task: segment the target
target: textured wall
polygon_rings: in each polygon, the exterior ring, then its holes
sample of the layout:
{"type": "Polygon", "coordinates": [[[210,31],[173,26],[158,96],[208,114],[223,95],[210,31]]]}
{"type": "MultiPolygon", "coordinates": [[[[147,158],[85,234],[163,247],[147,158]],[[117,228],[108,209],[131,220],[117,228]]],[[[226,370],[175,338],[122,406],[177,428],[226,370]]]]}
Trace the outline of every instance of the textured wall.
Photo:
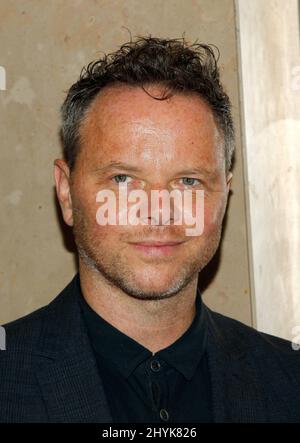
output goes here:
{"type": "Polygon", "coordinates": [[[76,261],[63,240],[54,197],[52,171],[53,159],[59,156],[60,150],[57,133],[59,112],[59,107],[64,97],[64,91],[76,80],[83,65],[96,58],[101,52],[112,51],[129,38],[126,28],[130,29],[133,36],[146,33],[162,37],[180,37],[184,33],[190,41],[197,40],[216,44],[221,52],[222,77],[233,102],[237,133],[237,158],[233,182],[233,189],[222,252],[214,261],[213,266],[219,265],[219,271],[214,275],[212,265],[201,279],[201,284],[208,287],[205,291],[205,301],[215,309],[249,324],[251,320],[243,176],[239,128],[239,109],[237,63],[234,11],[234,0],[131,0],[124,1],[108,0],[54,0],[50,2],[34,0],[0,0],[0,39],[1,47],[0,64],[6,71],[6,91],[0,91],[0,132],[1,148],[0,152],[1,250],[0,281],[0,323],[19,317],[47,303],[54,298],[74,274],[76,261]]]}
{"type": "Polygon", "coordinates": [[[300,183],[300,152],[299,148],[300,128],[300,69],[298,0],[269,0],[265,2],[258,0],[252,0],[250,6],[248,0],[238,0],[240,36],[242,87],[245,122],[245,142],[249,187],[249,218],[251,226],[254,283],[255,283],[256,326],[260,330],[289,339],[297,338],[299,343],[300,321],[300,209],[299,205],[300,183]]]}

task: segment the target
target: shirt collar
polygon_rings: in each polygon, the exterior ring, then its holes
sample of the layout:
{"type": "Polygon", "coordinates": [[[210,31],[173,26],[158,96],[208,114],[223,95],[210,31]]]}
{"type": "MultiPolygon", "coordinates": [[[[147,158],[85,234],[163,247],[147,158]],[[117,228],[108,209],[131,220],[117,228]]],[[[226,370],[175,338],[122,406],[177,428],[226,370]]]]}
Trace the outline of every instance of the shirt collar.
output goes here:
{"type": "MultiPolygon", "coordinates": [[[[86,301],[81,291],[79,274],[77,274],[76,283],[76,289],[82,311],[92,345],[96,353],[100,356],[105,359],[106,363],[112,368],[116,367],[123,376],[127,378],[141,362],[153,356],[152,352],[136,341],[119,330],[109,323],[93,310],[86,301]]],[[[196,305],[196,313],[192,323],[182,336],[177,339],[173,344],[155,353],[155,356],[165,361],[183,374],[186,379],[190,380],[193,376],[205,350],[206,336],[206,329],[204,323],[201,294],[197,288],[196,305]]]]}
{"type": "Polygon", "coordinates": [[[199,288],[197,288],[196,303],[196,313],[192,323],[182,336],[177,339],[173,344],[157,352],[155,356],[160,357],[184,375],[186,379],[190,380],[193,376],[202,357],[205,351],[206,339],[206,331],[204,319],[204,309],[202,309],[202,300],[199,288]]]}

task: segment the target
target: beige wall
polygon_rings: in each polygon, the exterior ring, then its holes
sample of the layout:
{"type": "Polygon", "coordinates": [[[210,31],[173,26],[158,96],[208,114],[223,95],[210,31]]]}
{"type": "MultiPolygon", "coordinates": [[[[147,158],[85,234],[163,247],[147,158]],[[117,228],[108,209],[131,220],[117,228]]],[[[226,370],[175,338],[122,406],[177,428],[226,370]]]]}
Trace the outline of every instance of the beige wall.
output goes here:
{"type": "Polygon", "coordinates": [[[255,297],[256,326],[259,330],[288,339],[300,338],[300,208],[299,204],[300,186],[300,152],[299,148],[300,128],[300,69],[298,0],[250,0],[237,0],[240,50],[242,95],[244,114],[245,161],[249,202],[249,219],[251,231],[251,240],[255,297]]]}
{"type": "MultiPolygon", "coordinates": [[[[127,27],[133,36],[146,33],[162,37],[180,37],[184,33],[190,41],[197,40],[216,44],[221,52],[222,77],[233,103],[234,114],[237,130],[237,154],[229,212],[218,272],[213,276],[213,267],[201,277],[202,287],[208,286],[203,297],[207,304],[217,310],[251,325],[251,310],[242,159],[240,142],[238,80],[234,9],[234,0],[128,0],[124,1],[60,0],[43,1],[35,0],[0,0],[0,42],[1,46],[0,65],[5,68],[7,79],[6,91],[0,91],[0,133],[1,147],[0,151],[1,253],[0,276],[0,323],[20,317],[49,302],[68,283],[75,271],[74,255],[67,249],[62,236],[54,197],[52,171],[53,159],[59,156],[60,150],[57,134],[59,110],[66,89],[76,80],[83,65],[98,57],[103,52],[115,50],[122,42],[129,40],[127,27]]],[[[216,268],[217,259],[212,263],[216,268]]]]}

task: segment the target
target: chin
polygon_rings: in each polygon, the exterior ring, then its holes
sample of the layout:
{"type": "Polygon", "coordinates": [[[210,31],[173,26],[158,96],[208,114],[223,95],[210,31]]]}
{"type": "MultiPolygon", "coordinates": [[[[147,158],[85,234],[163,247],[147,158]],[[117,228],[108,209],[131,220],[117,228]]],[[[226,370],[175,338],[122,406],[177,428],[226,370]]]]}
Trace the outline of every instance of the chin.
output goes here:
{"type": "Polygon", "coordinates": [[[148,298],[153,297],[153,299],[166,298],[170,297],[176,293],[182,288],[182,284],[173,279],[167,278],[161,278],[157,275],[150,280],[149,279],[141,281],[142,280],[138,279],[133,283],[135,284],[130,285],[132,289],[132,296],[135,292],[136,294],[140,293],[140,298],[148,298]]]}
{"type": "Polygon", "coordinates": [[[169,298],[173,296],[177,293],[172,292],[170,292],[170,288],[159,288],[161,289],[154,288],[149,288],[142,287],[138,288],[131,288],[131,290],[130,291],[126,291],[128,295],[140,300],[160,300],[169,298]]]}
{"type": "Polygon", "coordinates": [[[132,286],[135,287],[137,291],[140,291],[146,293],[157,293],[158,295],[162,293],[168,292],[170,290],[171,284],[159,284],[155,285],[151,283],[152,284],[146,283],[136,282],[136,284],[132,286]]]}
{"type": "Polygon", "coordinates": [[[158,273],[154,273],[153,275],[147,276],[144,278],[140,276],[137,276],[135,282],[136,282],[136,286],[146,290],[153,291],[164,291],[169,290],[172,285],[173,287],[176,279],[175,275],[172,279],[170,275],[169,276],[161,275],[158,273]]]}

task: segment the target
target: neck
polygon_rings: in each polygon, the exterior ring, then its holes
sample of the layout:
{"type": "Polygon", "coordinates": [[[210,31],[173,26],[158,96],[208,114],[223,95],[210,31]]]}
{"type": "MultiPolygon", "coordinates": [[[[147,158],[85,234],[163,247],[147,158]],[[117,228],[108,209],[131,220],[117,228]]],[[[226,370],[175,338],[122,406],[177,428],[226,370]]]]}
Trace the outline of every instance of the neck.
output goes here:
{"type": "Polygon", "coordinates": [[[88,266],[80,260],[79,266],[79,270],[82,294],[87,302],[93,310],[105,320],[116,328],[142,345],[153,353],[165,348],[175,342],[190,326],[195,316],[196,310],[195,302],[197,291],[197,278],[191,281],[187,286],[174,296],[160,300],[142,300],[134,298],[109,282],[96,270],[88,266]]]}

